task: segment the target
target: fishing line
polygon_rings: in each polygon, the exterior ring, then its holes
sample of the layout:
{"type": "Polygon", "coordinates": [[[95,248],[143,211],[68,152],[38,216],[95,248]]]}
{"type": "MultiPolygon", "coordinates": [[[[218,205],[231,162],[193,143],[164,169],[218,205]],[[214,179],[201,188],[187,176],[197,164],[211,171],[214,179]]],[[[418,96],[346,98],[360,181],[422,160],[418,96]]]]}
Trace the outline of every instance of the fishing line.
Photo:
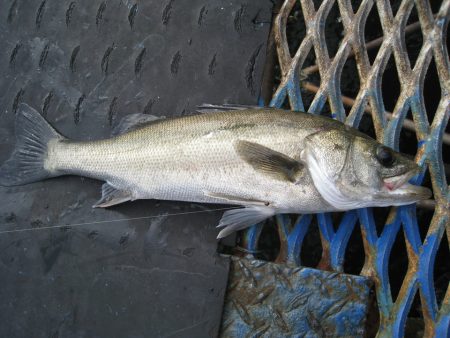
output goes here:
{"type": "MultiPolygon", "coordinates": [[[[194,211],[178,213],[168,214],[164,214],[148,216],[129,218],[125,218],[110,220],[99,221],[69,224],[40,227],[6,230],[0,231],[0,235],[8,233],[25,232],[39,230],[45,230],[57,228],[70,228],[80,226],[102,224],[125,221],[131,221],[148,219],[164,217],[185,215],[202,213],[227,210],[238,209],[242,207],[228,207],[226,208],[219,208],[215,209],[194,211]]],[[[7,223],[5,224],[0,224],[0,226],[10,225],[14,223],[7,223]]]]}

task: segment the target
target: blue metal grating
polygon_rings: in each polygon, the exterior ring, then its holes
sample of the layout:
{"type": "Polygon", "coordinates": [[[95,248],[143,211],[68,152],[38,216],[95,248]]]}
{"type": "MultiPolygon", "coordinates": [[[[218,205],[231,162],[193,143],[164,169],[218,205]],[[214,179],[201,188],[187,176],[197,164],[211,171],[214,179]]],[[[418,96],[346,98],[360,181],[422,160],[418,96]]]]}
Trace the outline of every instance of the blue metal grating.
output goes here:
{"type": "MultiPolygon", "coordinates": [[[[450,197],[442,157],[442,143],[450,113],[450,83],[448,50],[446,44],[446,31],[450,17],[450,0],[443,0],[438,11],[433,15],[429,1],[402,1],[394,16],[390,1],[376,0],[362,0],[355,13],[349,0],[323,0],[316,10],[312,0],[299,0],[306,27],[306,34],[295,54],[291,57],[286,36],[286,21],[297,0],[285,0],[274,23],[274,32],[281,75],[281,81],[269,105],[275,107],[281,107],[287,99],[292,110],[305,110],[301,89],[315,86],[302,80],[300,76],[309,70],[302,67],[310,51],[314,50],[318,72],[321,80],[319,87],[314,88],[315,96],[307,111],[314,114],[320,113],[328,101],[333,117],[357,128],[364,113],[370,113],[378,140],[398,150],[401,128],[408,127],[416,132],[418,144],[415,160],[423,169],[422,173],[413,179],[414,183],[421,184],[427,171],[431,178],[435,204],[433,216],[423,242],[420,236],[415,205],[391,208],[382,232],[378,235],[372,208],[347,211],[335,229],[330,214],[300,215],[293,226],[289,226],[287,217],[281,215],[276,218],[281,246],[278,261],[300,265],[300,250],[313,218],[317,217],[323,250],[319,268],[342,272],[344,264],[344,258],[352,232],[360,228],[364,244],[365,262],[360,274],[371,278],[375,283],[380,319],[378,337],[403,337],[406,320],[415,295],[419,291],[424,324],[424,336],[446,337],[450,335],[450,287],[448,287],[440,308],[436,299],[433,277],[436,253],[445,232],[450,243],[450,197]],[[394,242],[403,230],[409,266],[396,299],[392,297],[388,271],[389,260],[394,242]],[[361,87],[347,115],[340,87],[340,80],[345,62],[349,57],[355,57],[361,87]],[[381,89],[382,76],[391,55],[394,59],[400,81],[400,94],[392,113],[386,112],[381,89]],[[325,39],[325,22],[334,4],[338,5],[344,29],[343,36],[334,58],[330,58],[325,39]],[[423,95],[425,76],[433,59],[436,66],[441,89],[441,98],[435,112],[428,112],[433,118],[429,123],[423,95]],[[414,66],[410,63],[404,41],[407,21],[414,7],[418,14],[419,21],[416,26],[422,30],[423,43],[414,66]],[[368,46],[364,38],[364,30],[367,19],[372,8],[377,9],[383,32],[383,37],[374,61],[370,62],[368,55],[368,46]],[[406,119],[408,111],[412,112],[413,121],[406,119]]],[[[244,239],[245,247],[250,253],[256,251],[262,226],[258,225],[246,232],[244,239]]]]}

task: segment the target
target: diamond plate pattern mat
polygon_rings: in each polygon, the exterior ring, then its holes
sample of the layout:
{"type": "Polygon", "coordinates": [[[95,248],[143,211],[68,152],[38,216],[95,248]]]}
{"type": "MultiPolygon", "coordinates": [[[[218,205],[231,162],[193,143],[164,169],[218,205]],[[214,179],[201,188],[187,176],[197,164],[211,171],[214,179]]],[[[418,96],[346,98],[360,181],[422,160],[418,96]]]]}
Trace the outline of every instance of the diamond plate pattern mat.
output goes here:
{"type": "MultiPolygon", "coordinates": [[[[101,182],[77,177],[62,177],[21,187],[0,188],[0,222],[2,231],[96,222],[89,225],[0,234],[0,337],[209,337],[217,335],[228,274],[228,260],[216,255],[216,225],[222,213],[206,212],[210,206],[154,201],[136,201],[105,210],[94,210],[90,207],[100,196],[101,182]],[[204,213],[175,216],[170,214],[198,212],[204,213]]],[[[0,164],[8,158],[14,143],[14,116],[21,101],[31,105],[65,136],[80,140],[106,138],[116,123],[126,114],[143,113],[165,116],[189,114],[195,106],[204,103],[231,103],[256,104],[265,56],[265,46],[270,25],[272,3],[268,1],[249,2],[239,1],[138,1],[116,0],[100,1],[0,0],[0,160],[0,164]]]]}

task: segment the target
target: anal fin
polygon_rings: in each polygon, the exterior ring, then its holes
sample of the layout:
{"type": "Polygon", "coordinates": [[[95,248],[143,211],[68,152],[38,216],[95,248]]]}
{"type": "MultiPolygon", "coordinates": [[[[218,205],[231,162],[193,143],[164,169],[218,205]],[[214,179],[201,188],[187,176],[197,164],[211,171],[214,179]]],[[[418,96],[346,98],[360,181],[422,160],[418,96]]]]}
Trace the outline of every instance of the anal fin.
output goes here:
{"type": "Polygon", "coordinates": [[[249,206],[244,208],[234,209],[226,211],[223,215],[218,226],[224,228],[218,234],[217,238],[223,238],[236,231],[241,230],[256,224],[263,221],[271,216],[275,215],[275,209],[269,207],[263,206],[249,206]]]}
{"type": "Polygon", "coordinates": [[[102,197],[97,203],[93,205],[93,208],[104,208],[108,207],[129,201],[133,199],[131,193],[127,191],[119,190],[115,188],[108,183],[104,183],[102,186],[102,197]]]}

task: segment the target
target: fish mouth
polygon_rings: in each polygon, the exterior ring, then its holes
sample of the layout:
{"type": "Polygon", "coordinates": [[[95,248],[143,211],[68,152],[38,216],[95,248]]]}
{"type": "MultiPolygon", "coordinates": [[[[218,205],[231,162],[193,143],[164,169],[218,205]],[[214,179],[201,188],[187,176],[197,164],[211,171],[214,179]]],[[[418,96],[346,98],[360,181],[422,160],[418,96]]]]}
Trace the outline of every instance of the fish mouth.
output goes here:
{"type": "Polygon", "coordinates": [[[401,175],[385,178],[383,180],[383,195],[387,195],[398,198],[399,204],[403,204],[402,202],[413,202],[421,200],[428,199],[432,196],[431,190],[425,187],[413,185],[407,182],[417,173],[418,170],[412,170],[401,175]]]}
{"type": "Polygon", "coordinates": [[[413,170],[400,175],[395,176],[391,177],[383,178],[384,188],[387,189],[388,191],[392,191],[397,189],[402,186],[410,180],[417,172],[417,170],[413,170]]]}

